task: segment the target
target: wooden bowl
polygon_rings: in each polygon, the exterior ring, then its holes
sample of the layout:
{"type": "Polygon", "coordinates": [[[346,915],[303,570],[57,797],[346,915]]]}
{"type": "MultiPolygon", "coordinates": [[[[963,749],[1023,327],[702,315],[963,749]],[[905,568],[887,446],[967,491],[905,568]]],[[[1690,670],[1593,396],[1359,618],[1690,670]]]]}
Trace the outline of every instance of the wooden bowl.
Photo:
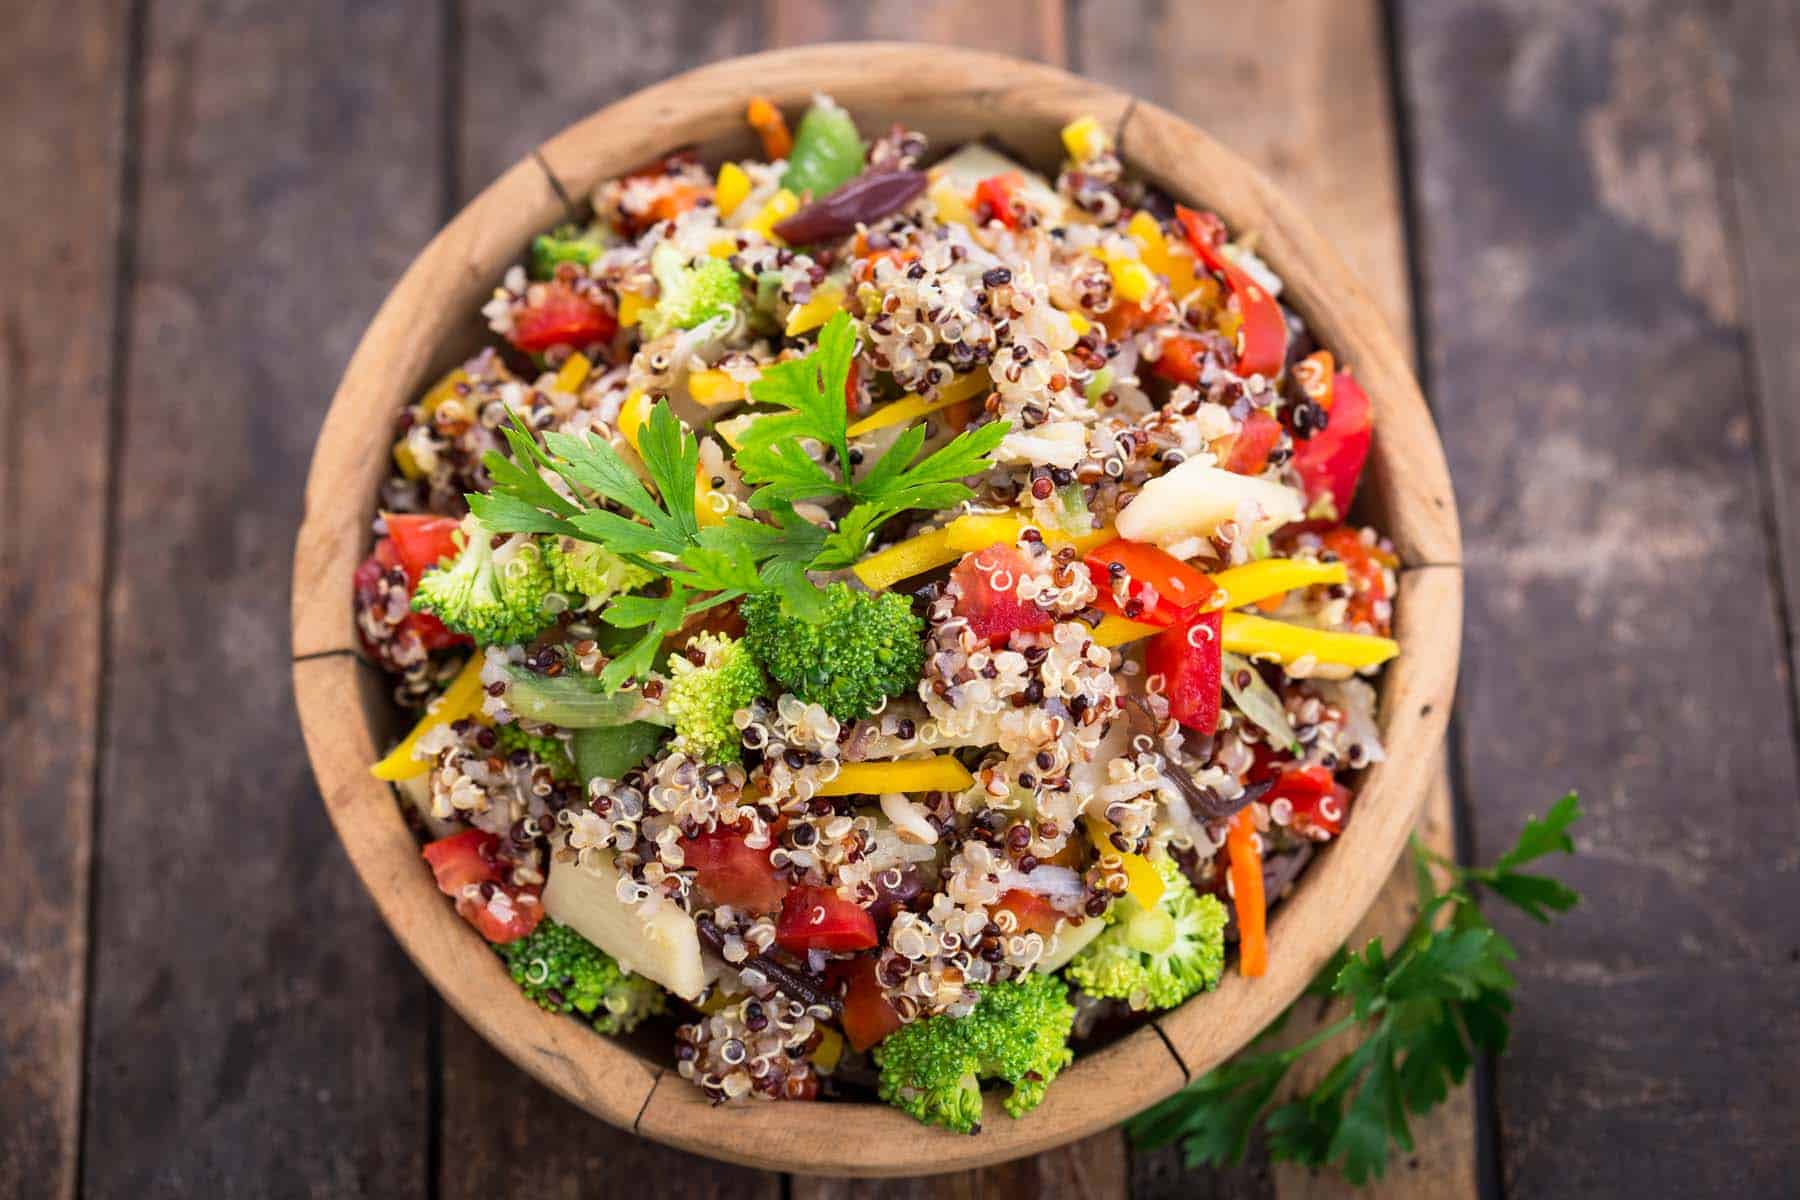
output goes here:
{"type": "Polygon", "coordinates": [[[355,868],[406,951],[459,1014],[522,1068],[595,1116],[687,1150],[769,1169],[825,1174],[902,1175],[961,1169],[1036,1152],[1119,1123],[1229,1056],[1286,1007],[1367,910],[1401,852],[1440,751],[1458,662],[1461,595],[1458,529],[1446,465],[1432,421],[1401,350],[1334,249],[1254,168],[1172,113],[1051,67],[944,47],[860,43],[779,51],[717,63],[640,92],[561,132],[490,185],[427,246],[387,298],[355,352],[325,421],[311,468],[295,560],[294,649],[299,715],[323,797],[355,868]],[[1376,431],[1362,507],[1392,538],[1403,560],[1396,631],[1403,652],[1382,677],[1379,719],[1389,758],[1366,773],[1348,830],[1316,860],[1271,920],[1270,971],[1257,981],[1238,976],[1104,1049],[1080,1056],[1025,1119],[1008,1119],[992,1098],[981,1135],[967,1138],[925,1128],[879,1103],[708,1105],[666,1058],[648,1055],[526,1001],[480,938],[438,894],[390,788],[367,773],[399,721],[379,672],[361,660],[351,609],[352,571],[369,550],[372,508],[388,463],[394,413],[482,340],[477,309],[532,236],[556,223],[599,182],[676,146],[697,142],[710,161],[757,153],[742,116],[748,97],[761,93],[792,112],[818,90],[836,96],[868,130],[900,119],[941,146],[989,134],[1038,165],[1059,160],[1059,127],[1089,112],[1114,131],[1126,164],[1178,197],[1217,209],[1235,231],[1257,233],[1259,252],[1286,281],[1285,298],[1306,316],[1320,341],[1356,370],[1376,408],[1376,431]]]}

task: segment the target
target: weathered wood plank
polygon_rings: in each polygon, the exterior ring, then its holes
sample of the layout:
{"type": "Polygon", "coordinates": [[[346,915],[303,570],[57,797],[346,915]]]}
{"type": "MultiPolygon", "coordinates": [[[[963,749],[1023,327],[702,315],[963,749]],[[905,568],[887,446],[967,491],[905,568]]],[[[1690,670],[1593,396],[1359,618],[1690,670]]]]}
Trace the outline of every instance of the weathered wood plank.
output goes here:
{"type": "Polygon", "coordinates": [[[1731,156],[1741,269],[1744,285],[1744,317],[1751,355],[1760,447],[1765,459],[1785,604],[1789,682],[1800,710],[1800,645],[1794,633],[1800,626],[1800,407],[1793,398],[1800,375],[1800,265],[1800,134],[1792,115],[1800,109],[1800,8],[1739,2],[1733,9],[1729,47],[1732,91],[1731,156]]]}
{"type": "Polygon", "coordinates": [[[109,419],[118,277],[122,154],[129,29],[118,5],[84,4],[28,7],[10,15],[0,40],[0,105],[9,126],[0,161],[8,185],[0,196],[0,245],[7,246],[9,278],[47,285],[9,288],[0,309],[0,676],[10,681],[0,722],[0,756],[8,765],[7,803],[0,804],[0,922],[8,942],[0,961],[0,1060],[7,1083],[0,1105],[0,1196],[74,1196],[77,1184],[90,858],[103,645],[101,632],[112,436],[109,419]]]}
{"type": "MultiPolygon", "coordinates": [[[[1207,13],[1202,21],[1190,10],[1146,0],[1132,4],[1084,5],[1076,32],[1086,73],[1128,87],[1194,120],[1265,170],[1336,242],[1404,345],[1412,345],[1412,318],[1396,133],[1382,7],[1373,0],[1291,0],[1207,13]]],[[[1220,1195],[1324,1196],[1348,1191],[1336,1177],[1268,1163],[1253,1149],[1249,1164],[1228,1172],[1183,1172],[1176,1150],[1134,1154],[1134,1196],[1172,1195],[1189,1186],[1220,1195]]],[[[1426,1196],[1475,1194],[1475,1128],[1472,1096],[1465,1086],[1444,1107],[1414,1123],[1422,1169],[1399,1165],[1383,1184],[1384,1194],[1426,1196]]],[[[1352,945],[1383,932],[1391,939],[1410,922],[1416,895],[1409,867],[1403,863],[1352,940],[1352,945]]],[[[1440,851],[1454,853],[1454,827],[1448,786],[1440,782],[1426,798],[1419,834],[1440,851]]],[[[1323,1055],[1295,1076],[1298,1084],[1332,1060],[1323,1055]]],[[[1317,1024],[1298,1017],[1291,1028],[1297,1041],[1317,1024]]]]}
{"type": "MultiPolygon", "coordinates": [[[[633,91],[704,62],[753,49],[751,22],[745,10],[735,7],[558,4],[528,8],[479,0],[466,6],[463,45],[465,62],[457,139],[460,187],[465,198],[563,126],[633,91]],[[595,32],[631,28],[629,39],[595,32]],[[570,36],[545,36],[557,28],[570,36]]],[[[453,1014],[445,1013],[441,1045],[442,1103],[438,1192],[447,1200],[465,1196],[618,1194],[776,1199],[781,1193],[781,1176],[727,1165],[666,1147],[588,1117],[513,1066],[453,1014]]]]}
{"type": "Polygon", "coordinates": [[[842,4],[829,0],[764,0],[768,44],[780,46],[817,42],[874,39],[950,43],[964,48],[994,51],[1066,66],[1068,61],[1067,33],[1063,0],[1003,0],[974,6],[947,0],[901,5],[865,0],[842,4]]]}
{"type": "Polygon", "coordinates": [[[148,12],[141,143],[142,190],[123,388],[116,561],[99,829],[92,1018],[83,1189],[88,1195],[423,1194],[426,1182],[426,994],[347,869],[306,772],[286,674],[287,563],[309,448],[339,368],[382,293],[436,224],[436,128],[437,4],[160,3],[148,12]]]}
{"type": "Polygon", "coordinates": [[[1463,505],[1470,595],[1462,729],[1477,857],[1490,856],[1569,785],[1581,788],[1590,814],[1577,839],[1584,853],[1558,870],[1585,893],[1585,905],[1550,931],[1503,910],[1494,919],[1522,952],[1512,1048],[1499,1066],[1500,1152],[1507,1191],[1518,1196],[1776,1194],[1792,1189],[1800,1097],[1772,1065],[1800,1060],[1800,1008],[1794,1004],[1794,940],[1770,929],[1770,915],[1800,912],[1796,765],[1759,491],[1725,170],[1728,96],[1718,21],[1684,4],[1432,3],[1402,5],[1403,74],[1418,171],[1430,372],[1463,505]]]}
{"type": "Polygon", "coordinates": [[[1114,1130],[1051,1151],[976,1170],[941,1175],[873,1180],[795,1176],[791,1185],[791,1200],[1012,1200],[1017,1197],[1050,1198],[1073,1200],[1116,1200],[1125,1196],[1128,1166],[1125,1142],[1114,1130]]]}

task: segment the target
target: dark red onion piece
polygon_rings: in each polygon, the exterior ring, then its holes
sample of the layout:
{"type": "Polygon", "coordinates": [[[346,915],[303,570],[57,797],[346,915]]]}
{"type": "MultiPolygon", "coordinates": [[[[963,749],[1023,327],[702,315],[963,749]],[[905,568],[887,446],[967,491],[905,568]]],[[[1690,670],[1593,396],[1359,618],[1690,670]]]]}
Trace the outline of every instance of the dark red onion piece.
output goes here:
{"type": "Polygon", "coordinates": [[[906,170],[881,173],[866,173],[849,181],[822,198],[809,203],[772,228],[776,235],[792,245],[813,244],[849,235],[860,224],[866,224],[901,208],[925,189],[927,178],[923,171],[906,170]]]}

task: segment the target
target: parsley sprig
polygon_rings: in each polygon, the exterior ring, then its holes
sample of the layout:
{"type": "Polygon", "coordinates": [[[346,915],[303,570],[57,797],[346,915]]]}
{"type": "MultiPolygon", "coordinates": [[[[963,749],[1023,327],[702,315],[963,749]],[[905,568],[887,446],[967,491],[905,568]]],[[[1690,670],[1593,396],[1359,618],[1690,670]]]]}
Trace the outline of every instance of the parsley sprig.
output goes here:
{"type": "MultiPolygon", "coordinates": [[[[1350,1004],[1350,1012],[1291,1048],[1241,1054],[1128,1123],[1135,1142],[1150,1147],[1180,1143],[1190,1166],[1239,1162],[1258,1123],[1263,1124],[1270,1157],[1314,1167],[1336,1164],[1352,1185],[1383,1175],[1392,1148],[1413,1149],[1407,1114],[1422,1114],[1443,1101],[1481,1053],[1505,1050],[1514,979],[1508,967],[1517,952],[1487,921],[1476,904],[1476,888],[1486,888],[1541,922],[1576,905],[1579,895],[1558,880],[1516,869],[1553,852],[1574,852],[1568,829],[1580,815],[1578,798],[1570,792],[1541,819],[1528,820],[1515,846],[1487,868],[1463,868],[1414,842],[1412,852],[1420,896],[1419,914],[1397,950],[1390,955],[1378,937],[1357,954],[1341,948],[1308,988],[1308,994],[1350,1004]],[[1307,1055],[1352,1028],[1361,1030],[1362,1042],[1336,1062],[1311,1091],[1275,1105],[1276,1093],[1289,1070],[1307,1055]],[[1440,891],[1433,868],[1448,872],[1450,885],[1440,891]]],[[[1286,1014],[1258,1039],[1266,1044],[1288,1019],[1286,1014]]]]}
{"type": "Polygon", "coordinates": [[[809,565],[818,570],[848,566],[861,556],[873,532],[887,519],[904,511],[945,509],[973,495],[960,481],[990,466],[988,459],[1011,427],[1008,422],[992,422],[961,434],[917,463],[927,435],[923,424],[907,428],[858,479],[851,458],[845,390],[855,350],[855,328],[847,313],[838,312],[823,327],[813,354],[768,367],[750,389],[751,400],[786,410],[757,417],[742,434],[734,459],[746,481],[756,486],[750,502],[756,509],[781,512],[802,500],[848,499],[853,502],[833,533],[823,539],[809,565]],[[808,454],[802,439],[818,442],[826,451],[824,463],[808,454]]]}
{"type": "Polygon", "coordinates": [[[606,440],[596,437],[546,431],[540,440],[515,411],[502,431],[511,455],[490,451],[483,460],[494,485],[489,493],[467,496],[473,514],[496,533],[547,533],[593,542],[662,578],[659,593],[617,597],[599,617],[613,628],[642,632],[604,668],[600,681],[611,689],[652,670],[660,644],[690,616],[753,591],[778,589],[792,608],[803,615],[815,609],[821,595],[806,573],[841,568],[860,559],[879,524],[906,510],[947,508],[974,494],[960,480],[983,470],[1008,425],[994,422],[963,434],[917,463],[926,435],[922,425],[907,429],[860,479],[852,476],[844,389],[856,348],[853,322],[841,312],[825,325],[813,353],[769,367],[751,390],[752,400],[782,409],[749,421],[735,463],[755,489],[750,502],[767,520],[731,516],[718,523],[701,524],[695,505],[700,442],[663,400],[654,405],[638,430],[637,451],[654,491],[606,440]],[[796,501],[851,501],[833,530],[814,525],[796,513],[796,501]],[[808,440],[827,448],[835,470],[810,457],[802,443],[808,440]]]}

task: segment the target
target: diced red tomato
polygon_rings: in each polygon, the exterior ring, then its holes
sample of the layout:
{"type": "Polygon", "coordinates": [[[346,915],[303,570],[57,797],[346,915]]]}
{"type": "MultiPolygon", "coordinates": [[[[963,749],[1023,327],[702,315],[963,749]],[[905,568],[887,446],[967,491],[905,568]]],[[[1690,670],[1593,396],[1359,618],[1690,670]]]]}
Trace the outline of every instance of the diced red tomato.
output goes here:
{"type": "Polygon", "coordinates": [[[1054,626],[1054,617],[1033,601],[1022,600],[1015,589],[1018,579],[1032,567],[1017,547],[1000,544],[966,555],[951,572],[951,581],[960,587],[961,595],[956,604],[956,612],[967,619],[971,630],[995,647],[1004,647],[1015,632],[1045,632],[1054,626]]]}
{"type": "Polygon", "coordinates": [[[1160,356],[1152,366],[1153,372],[1159,377],[1178,384],[1198,385],[1206,349],[1205,344],[1198,338],[1186,336],[1177,336],[1169,339],[1162,346],[1160,356]]]}
{"type": "Polygon", "coordinates": [[[837,952],[852,952],[873,948],[879,941],[875,922],[868,910],[840,896],[835,888],[800,885],[789,890],[782,902],[776,930],[776,941],[783,948],[797,954],[816,949],[837,952]]]}
{"type": "Polygon", "coordinates": [[[1259,475],[1267,467],[1269,455],[1281,437],[1282,429],[1277,419],[1261,409],[1253,409],[1245,419],[1242,427],[1232,444],[1224,465],[1224,470],[1245,475],[1259,475]]]}
{"type": "Polygon", "coordinates": [[[1120,538],[1109,541],[1089,552],[1084,559],[1099,595],[1095,603],[1103,610],[1150,624],[1174,626],[1180,623],[1218,589],[1205,574],[1157,547],[1120,538]],[[1115,602],[1112,569],[1118,563],[1129,578],[1128,599],[1123,608],[1115,602]],[[1145,604],[1143,598],[1152,588],[1156,594],[1154,604],[1145,604]]]}
{"type": "Polygon", "coordinates": [[[1173,308],[1166,300],[1149,307],[1115,298],[1115,301],[1099,319],[1111,340],[1120,340],[1141,329],[1169,318],[1173,308]]]}
{"type": "Polygon", "coordinates": [[[1182,624],[1171,627],[1149,639],[1146,654],[1146,671],[1152,676],[1161,676],[1171,715],[1181,724],[1206,735],[1215,732],[1221,707],[1222,662],[1221,653],[1222,614],[1216,611],[1194,613],[1182,624]]]}
{"type": "Polygon", "coordinates": [[[1324,546],[1345,563],[1352,592],[1347,611],[1348,618],[1353,624],[1370,626],[1376,633],[1385,636],[1390,622],[1377,611],[1380,602],[1387,599],[1386,570],[1398,565],[1398,558],[1389,552],[1365,543],[1357,530],[1347,526],[1339,526],[1320,535],[1324,546]]]}
{"type": "Polygon", "coordinates": [[[1047,939],[1054,936],[1059,921],[1063,915],[1042,896],[1024,889],[1011,889],[1001,894],[994,911],[1006,910],[1014,914],[1019,932],[1035,932],[1047,939]]]}
{"type": "Polygon", "coordinates": [[[1017,229],[1019,222],[1019,212],[1017,208],[1017,193],[1023,185],[1022,176],[1015,171],[983,179],[977,186],[974,195],[977,220],[984,224],[990,219],[999,219],[1008,229],[1017,229]]]}
{"type": "Polygon", "coordinates": [[[898,1012],[888,1000],[876,976],[877,957],[864,955],[849,961],[843,970],[843,976],[848,980],[841,1017],[844,1034],[854,1049],[865,1052],[903,1025],[898,1012]]]}
{"type": "Polygon", "coordinates": [[[1215,215],[1199,213],[1178,205],[1175,211],[1191,248],[1206,267],[1224,278],[1233,304],[1244,321],[1239,332],[1241,349],[1237,371],[1242,375],[1261,374],[1270,379],[1277,377],[1285,362],[1288,330],[1278,302],[1246,272],[1225,258],[1220,249],[1224,235],[1223,225],[1215,215]]]}
{"type": "MultiPolygon", "coordinates": [[[[400,568],[406,575],[409,598],[420,577],[404,562],[392,538],[382,538],[376,544],[370,556],[360,564],[353,576],[353,588],[360,595],[372,597],[383,588],[381,581],[388,572],[400,568]]],[[[470,639],[447,629],[436,616],[428,613],[411,612],[401,620],[396,630],[397,636],[416,635],[428,651],[473,644],[470,639]]]]}
{"type": "Polygon", "coordinates": [[[533,286],[537,299],[515,314],[509,340],[518,349],[527,353],[538,353],[560,345],[568,345],[580,348],[611,339],[617,328],[616,315],[597,301],[579,293],[567,283],[559,280],[533,286]]]}
{"type": "Polygon", "coordinates": [[[1321,501],[1330,501],[1337,520],[1342,520],[1351,506],[1372,439],[1372,414],[1368,396],[1348,371],[1339,371],[1332,385],[1333,398],[1326,427],[1309,438],[1295,440],[1293,464],[1302,481],[1309,511],[1321,501]]]}
{"type": "Polygon", "coordinates": [[[1261,797],[1262,802],[1269,804],[1283,798],[1292,805],[1294,825],[1303,832],[1312,827],[1335,837],[1342,830],[1351,794],[1348,788],[1336,782],[1330,770],[1322,766],[1315,765],[1304,767],[1286,767],[1280,771],[1272,788],[1261,797]]]}
{"type": "Polygon", "coordinates": [[[712,902],[763,913],[778,911],[790,886],[769,860],[769,850],[748,847],[743,833],[722,829],[703,833],[696,837],[679,839],[686,865],[696,869],[695,884],[712,902]]]}
{"type": "Polygon", "coordinates": [[[461,551],[455,536],[460,524],[457,518],[425,514],[383,513],[383,519],[399,562],[407,572],[410,584],[415,586],[426,570],[447,560],[453,560],[461,551]]]}
{"type": "Polygon", "coordinates": [[[499,837],[479,830],[468,830],[426,845],[421,853],[431,868],[439,890],[456,901],[456,910],[492,943],[506,943],[528,935],[542,918],[542,905],[537,903],[538,889],[517,888],[504,883],[505,873],[494,852],[499,845],[499,837]],[[463,894],[470,885],[492,884],[514,901],[507,917],[498,916],[486,902],[463,894]]]}

